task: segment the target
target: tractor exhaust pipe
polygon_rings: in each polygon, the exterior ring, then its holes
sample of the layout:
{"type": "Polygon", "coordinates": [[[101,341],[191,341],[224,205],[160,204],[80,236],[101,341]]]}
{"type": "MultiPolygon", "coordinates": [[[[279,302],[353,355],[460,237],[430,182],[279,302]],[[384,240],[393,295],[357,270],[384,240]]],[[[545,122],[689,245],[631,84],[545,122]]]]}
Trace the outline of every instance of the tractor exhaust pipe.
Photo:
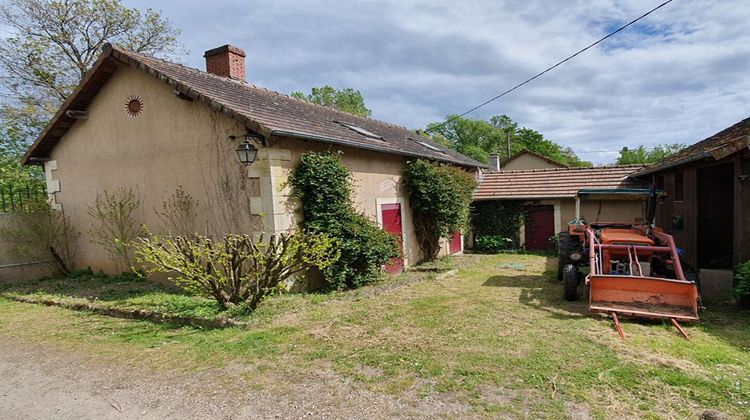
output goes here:
{"type": "Polygon", "coordinates": [[[647,203],[646,224],[650,231],[654,226],[655,217],[657,201],[657,195],[656,184],[652,183],[647,203]]]}

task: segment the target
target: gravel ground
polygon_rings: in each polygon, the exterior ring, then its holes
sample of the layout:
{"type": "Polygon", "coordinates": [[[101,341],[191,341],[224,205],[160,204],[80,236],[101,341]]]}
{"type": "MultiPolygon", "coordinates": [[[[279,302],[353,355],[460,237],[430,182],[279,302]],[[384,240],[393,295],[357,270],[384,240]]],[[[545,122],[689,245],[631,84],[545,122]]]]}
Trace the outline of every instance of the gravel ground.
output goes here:
{"type": "Polygon", "coordinates": [[[0,336],[0,419],[19,419],[44,418],[67,419],[94,418],[98,419],[235,418],[289,418],[312,417],[320,418],[463,417],[474,415],[470,407],[449,394],[440,394],[423,397],[412,396],[405,400],[368,391],[330,371],[315,370],[301,380],[288,379],[280,392],[256,391],[248,384],[242,384],[242,366],[196,372],[157,373],[139,369],[107,365],[53,346],[27,343],[0,336]]]}

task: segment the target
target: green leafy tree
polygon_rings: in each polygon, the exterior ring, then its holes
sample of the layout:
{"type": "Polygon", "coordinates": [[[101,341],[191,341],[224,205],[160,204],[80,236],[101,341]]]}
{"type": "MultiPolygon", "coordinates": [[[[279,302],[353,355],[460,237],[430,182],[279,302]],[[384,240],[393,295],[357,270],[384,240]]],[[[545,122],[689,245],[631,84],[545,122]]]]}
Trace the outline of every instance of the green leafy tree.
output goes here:
{"type": "Polygon", "coordinates": [[[300,99],[360,116],[367,117],[371,116],[371,110],[366,107],[364,99],[360,92],[351,88],[347,88],[339,90],[327,85],[320,87],[312,87],[311,94],[307,95],[299,91],[292,92],[290,96],[300,99]]]}
{"type": "MultiPolygon", "coordinates": [[[[6,91],[6,102],[0,105],[0,124],[13,127],[14,134],[2,136],[2,149],[13,148],[13,154],[2,154],[11,161],[19,159],[39,131],[71,93],[94,63],[105,43],[116,43],[134,51],[164,57],[176,55],[184,51],[177,40],[179,31],[157,11],[150,9],[142,11],[124,6],[119,0],[9,0],[0,7],[0,23],[4,28],[4,35],[0,40],[0,67],[4,74],[0,80],[6,91]],[[17,143],[10,144],[10,137],[17,143]]],[[[8,163],[5,159],[0,164],[8,171],[16,171],[15,163],[8,163]]]]}
{"type": "Polygon", "coordinates": [[[476,187],[477,183],[473,176],[467,172],[456,167],[420,159],[415,161],[407,162],[404,168],[404,184],[409,196],[410,205],[413,211],[413,219],[415,231],[424,260],[429,261],[437,258],[440,248],[440,239],[449,237],[456,231],[465,230],[468,225],[473,191],[476,187]]]}
{"type": "Polygon", "coordinates": [[[28,187],[37,190],[43,190],[44,181],[43,173],[40,166],[28,167],[24,167],[21,162],[21,157],[25,151],[27,145],[23,130],[16,125],[10,124],[5,124],[0,130],[0,189],[7,192],[9,188],[24,188],[28,187]]]}
{"type": "Polygon", "coordinates": [[[560,145],[546,138],[538,131],[525,127],[519,128],[518,124],[506,115],[491,117],[489,121],[452,116],[447,116],[447,123],[435,123],[429,124],[426,131],[432,134],[433,139],[481,162],[488,162],[490,154],[496,153],[505,158],[524,150],[529,150],[570,166],[591,166],[590,162],[583,161],[576,156],[572,149],[560,145]]]}
{"type": "Polygon", "coordinates": [[[684,144],[674,143],[676,144],[667,144],[654,146],[653,148],[649,149],[642,145],[632,149],[624,146],[620,151],[620,155],[616,163],[620,165],[637,164],[646,164],[655,163],[660,161],[686,147],[688,147],[684,144]]]}

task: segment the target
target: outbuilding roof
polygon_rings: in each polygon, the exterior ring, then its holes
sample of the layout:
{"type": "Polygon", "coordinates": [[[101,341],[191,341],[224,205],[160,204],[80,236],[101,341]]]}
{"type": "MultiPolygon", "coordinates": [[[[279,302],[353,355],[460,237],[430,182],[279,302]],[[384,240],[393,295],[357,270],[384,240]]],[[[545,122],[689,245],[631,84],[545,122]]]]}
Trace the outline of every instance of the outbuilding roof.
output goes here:
{"type": "Polygon", "coordinates": [[[663,170],[680,166],[703,159],[711,159],[718,160],[730,155],[750,145],[750,117],[739,122],[707,138],[681,150],[678,152],[656,163],[636,172],[633,176],[642,176],[658,172],[663,170]]]}
{"type": "Polygon", "coordinates": [[[81,111],[86,109],[98,92],[121,65],[129,65],[169,85],[181,96],[206,103],[211,108],[239,121],[249,128],[267,137],[287,137],[324,142],[385,153],[436,160],[471,167],[487,166],[444,146],[431,141],[408,129],[369,118],[361,117],[294,98],[243,82],[130,51],[117,46],[107,45],[96,63],[27,152],[23,161],[28,164],[49,157],[53,148],[75,122],[74,115],[67,111],[81,111]]]}
{"type": "Polygon", "coordinates": [[[628,177],[645,165],[626,165],[620,166],[555,168],[504,171],[485,173],[474,193],[474,200],[527,200],[573,198],[580,189],[618,189],[641,188],[645,187],[644,183],[628,177]]]}

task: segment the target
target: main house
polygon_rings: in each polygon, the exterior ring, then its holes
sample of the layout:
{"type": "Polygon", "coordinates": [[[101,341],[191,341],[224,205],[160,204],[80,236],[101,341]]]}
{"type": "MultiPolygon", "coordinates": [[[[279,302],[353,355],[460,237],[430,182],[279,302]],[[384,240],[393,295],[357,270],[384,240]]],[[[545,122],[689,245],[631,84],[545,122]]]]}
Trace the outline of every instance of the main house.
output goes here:
{"type": "MultiPolygon", "coordinates": [[[[77,265],[113,271],[117,268],[102,248],[85,239],[92,219],[86,212],[99,193],[121,187],[136,188],[141,201],[136,219],[158,232],[161,227],[154,210],[180,186],[198,202],[197,226],[208,235],[227,233],[285,232],[296,228],[299,220],[297,205],[291,198],[286,178],[304,152],[340,151],[343,162],[353,172],[356,208],[402,238],[404,266],[420,260],[407,197],[401,182],[403,164],[410,159],[421,158],[453,164],[477,173],[482,164],[398,126],[316,105],[246,83],[245,78],[245,54],[241,49],[227,45],[205,52],[207,72],[108,45],[75,92],[71,95],[25,155],[25,164],[44,164],[50,201],[83,233],[77,265]],[[259,149],[255,161],[247,166],[240,162],[236,150],[245,138],[252,139],[252,146],[259,149]]],[[[460,236],[444,243],[444,253],[462,252],[460,236]]]]}

